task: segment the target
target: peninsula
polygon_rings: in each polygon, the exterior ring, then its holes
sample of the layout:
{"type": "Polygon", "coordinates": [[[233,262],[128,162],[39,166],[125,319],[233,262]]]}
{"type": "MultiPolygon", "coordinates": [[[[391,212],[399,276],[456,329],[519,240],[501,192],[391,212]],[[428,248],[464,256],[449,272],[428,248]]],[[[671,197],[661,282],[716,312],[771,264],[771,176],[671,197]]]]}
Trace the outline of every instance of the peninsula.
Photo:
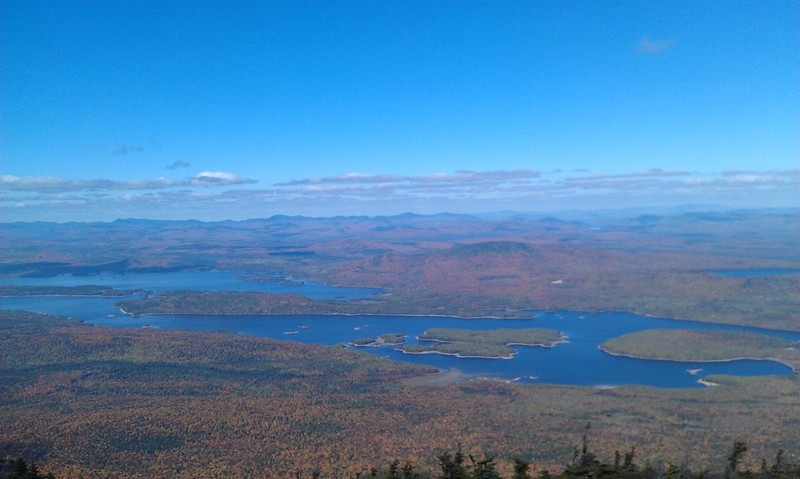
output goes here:
{"type": "Polygon", "coordinates": [[[483,311],[478,311],[453,301],[442,301],[434,307],[426,304],[405,302],[401,296],[390,294],[379,295],[361,300],[317,300],[293,293],[269,293],[226,291],[173,291],[156,294],[150,297],[122,301],[115,306],[125,313],[133,315],[156,314],[233,315],[285,315],[289,314],[328,315],[396,315],[474,317],[492,317],[504,319],[531,319],[532,313],[521,310],[483,311]]]}

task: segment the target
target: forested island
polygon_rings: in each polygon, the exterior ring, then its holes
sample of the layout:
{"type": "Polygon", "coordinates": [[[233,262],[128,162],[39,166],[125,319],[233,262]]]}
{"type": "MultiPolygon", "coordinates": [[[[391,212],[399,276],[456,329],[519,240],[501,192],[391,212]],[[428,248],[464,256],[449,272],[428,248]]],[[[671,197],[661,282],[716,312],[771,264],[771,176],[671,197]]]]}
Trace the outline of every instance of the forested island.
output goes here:
{"type": "Polygon", "coordinates": [[[450,355],[465,358],[509,359],[518,353],[512,346],[530,346],[551,347],[564,340],[564,336],[557,331],[539,328],[514,329],[474,330],[448,328],[431,328],[416,338],[430,344],[404,345],[396,349],[408,354],[425,354],[432,353],[450,355]]]}
{"type": "Polygon", "coordinates": [[[707,361],[725,361],[744,358],[776,360],[786,364],[796,370],[800,367],[800,343],[757,333],[717,330],[683,330],[651,329],[624,335],[605,342],[600,348],[611,354],[626,355],[640,358],[698,362],[707,361]]]}
{"type": "Polygon", "coordinates": [[[394,346],[404,344],[406,335],[399,333],[384,333],[375,338],[361,338],[355,339],[350,342],[351,345],[359,347],[384,346],[394,346]]]}
{"type": "Polygon", "coordinates": [[[540,328],[514,329],[473,330],[452,328],[432,328],[415,338],[429,344],[406,344],[404,335],[397,333],[384,333],[375,338],[358,338],[349,343],[357,347],[376,346],[396,346],[395,349],[407,354],[427,354],[431,353],[449,355],[464,358],[508,359],[518,353],[512,346],[536,346],[551,347],[564,340],[564,336],[557,331],[540,328]]]}

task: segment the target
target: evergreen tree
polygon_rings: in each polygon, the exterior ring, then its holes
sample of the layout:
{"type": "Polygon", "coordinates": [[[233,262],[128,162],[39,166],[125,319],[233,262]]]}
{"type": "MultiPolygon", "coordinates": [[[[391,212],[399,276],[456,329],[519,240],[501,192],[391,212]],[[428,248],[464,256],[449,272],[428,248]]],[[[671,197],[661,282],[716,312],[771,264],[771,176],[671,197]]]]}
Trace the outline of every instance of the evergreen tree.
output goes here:
{"type": "Polygon", "coordinates": [[[459,443],[457,452],[453,455],[448,451],[441,453],[437,457],[441,471],[440,479],[466,479],[468,478],[466,467],[464,464],[466,458],[461,451],[461,447],[459,443]]]}
{"type": "Polygon", "coordinates": [[[632,446],[630,452],[626,453],[625,452],[624,458],[623,469],[626,470],[630,470],[634,469],[633,458],[634,460],[635,454],[635,446],[632,446]]]}
{"type": "Polygon", "coordinates": [[[395,479],[399,477],[399,460],[396,459],[390,463],[389,470],[389,477],[393,479],[395,479]]]}
{"type": "Polygon", "coordinates": [[[38,466],[33,462],[31,462],[25,475],[25,479],[38,479],[42,476],[39,475],[38,466]]]}
{"type": "Polygon", "coordinates": [[[733,446],[731,453],[728,457],[728,467],[726,471],[725,477],[729,478],[738,474],[738,467],[747,449],[746,442],[736,441],[733,446]]]}
{"type": "Polygon", "coordinates": [[[414,469],[412,463],[406,462],[402,469],[402,479],[418,479],[419,475],[414,469]]]}
{"type": "Polygon", "coordinates": [[[524,460],[519,458],[514,458],[514,471],[512,479],[530,479],[529,472],[530,466],[530,462],[524,460]]]}
{"type": "Polygon", "coordinates": [[[12,465],[12,471],[10,477],[15,478],[24,478],[27,473],[28,469],[27,464],[22,457],[17,457],[19,458],[15,459],[12,465]]]}
{"type": "Polygon", "coordinates": [[[488,457],[480,461],[475,461],[473,457],[470,454],[470,459],[473,464],[472,479],[501,479],[495,468],[494,460],[492,457],[488,457]]]}

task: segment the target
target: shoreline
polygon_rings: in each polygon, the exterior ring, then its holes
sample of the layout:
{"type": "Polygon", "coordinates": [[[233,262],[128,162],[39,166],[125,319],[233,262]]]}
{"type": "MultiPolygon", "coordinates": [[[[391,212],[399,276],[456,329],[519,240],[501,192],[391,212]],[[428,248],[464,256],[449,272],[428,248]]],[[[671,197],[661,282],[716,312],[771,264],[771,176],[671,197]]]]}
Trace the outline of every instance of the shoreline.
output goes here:
{"type": "Polygon", "coordinates": [[[799,374],[796,366],[780,358],[766,357],[746,357],[748,356],[720,359],[680,359],[670,358],[648,357],[633,355],[634,354],[612,352],[604,348],[601,345],[597,347],[602,351],[613,356],[630,358],[644,360],[669,361],[687,363],[712,363],[731,362],[741,360],[772,361],[782,364],[790,369],[793,374],[799,374]]]}
{"type": "Polygon", "coordinates": [[[715,382],[708,381],[702,378],[699,378],[697,382],[702,385],[708,387],[714,387],[721,386],[717,383],[713,383],[715,382]]]}
{"type": "Polygon", "coordinates": [[[7,295],[0,295],[0,298],[24,298],[47,297],[62,297],[85,298],[122,298],[140,293],[140,291],[133,291],[123,295],[114,295],[92,294],[29,294],[7,295]]]}
{"type": "Polygon", "coordinates": [[[549,344],[539,343],[534,344],[528,343],[518,343],[514,342],[510,343],[506,343],[506,346],[515,346],[536,347],[551,348],[555,347],[560,344],[569,344],[568,336],[564,335],[559,332],[561,335],[561,339],[555,341],[549,344]]]}
{"type": "Polygon", "coordinates": [[[412,352],[406,351],[401,348],[395,348],[404,354],[412,355],[416,355],[437,354],[447,356],[453,356],[457,358],[464,359],[478,359],[501,360],[507,360],[512,359],[519,353],[515,351],[509,356],[466,356],[459,353],[447,353],[433,350],[427,351],[412,352]]]}
{"type": "MultiPolygon", "coordinates": [[[[311,312],[275,313],[265,312],[243,313],[162,312],[152,311],[140,313],[126,313],[140,316],[147,315],[186,315],[209,316],[302,316],[306,315],[327,316],[369,316],[450,318],[467,320],[484,319],[490,319],[516,321],[533,321],[537,319],[536,310],[521,309],[517,312],[530,312],[524,316],[463,315],[455,314],[409,313],[394,313],[390,312],[382,313],[369,312],[359,313],[311,312]]],[[[611,309],[593,310],[582,310],[570,309],[556,310],[546,309],[539,312],[550,313],[561,311],[572,313],[582,313],[588,315],[607,314],[629,314],[654,319],[661,319],[695,323],[713,326],[717,325],[730,326],[760,330],[793,333],[800,333],[800,328],[793,329],[781,328],[771,328],[743,323],[714,321],[702,321],[695,319],[680,317],[672,317],[643,312],[611,309]]],[[[337,301],[333,299],[320,301],[337,301]]],[[[361,301],[357,299],[347,301],[361,301]]]]}
{"type": "MultiPolygon", "coordinates": [[[[488,319],[497,320],[524,321],[536,319],[534,316],[528,317],[474,316],[465,316],[437,314],[414,314],[408,313],[404,314],[388,313],[324,313],[314,312],[292,313],[269,313],[265,312],[251,313],[207,313],[185,312],[158,312],[152,311],[140,313],[133,313],[125,311],[121,306],[115,304],[113,307],[128,315],[138,317],[150,315],[179,316],[318,316],[335,317],[339,316],[348,317],[354,317],[358,316],[369,317],[392,317],[403,318],[407,317],[432,318],[449,318],[465,320],[488,319]]],[[[92,295],[88,295],[85,297],[99,297],[92,295]]],[[[78,297],[75,295],[65,295],[72,296],[78,297]]]]}

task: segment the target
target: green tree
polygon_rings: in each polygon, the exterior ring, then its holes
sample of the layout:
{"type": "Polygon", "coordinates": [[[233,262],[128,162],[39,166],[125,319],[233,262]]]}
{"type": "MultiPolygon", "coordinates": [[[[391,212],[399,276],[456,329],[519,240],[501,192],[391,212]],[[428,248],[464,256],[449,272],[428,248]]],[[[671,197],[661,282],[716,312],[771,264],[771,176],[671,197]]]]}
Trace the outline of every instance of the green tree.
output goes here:
{"type": "Polygon", "coordinates": [[[13,478],[20,478],[20,479],[24,478],[28,471],[28,467],[26,462],[23,458],[19,457],[13,461],[11,474],[10,477],[13,478]]]}
{"type": "Polygon", "coordinates": [[[633,461],[635,454],[635,446],[632,446],[630,452],[625,452],[624,456],[623,470],[631,470],[635,468],[633,461]]]}
{"type": "Polygon", "coordinates": [[[464,463],[466,458],[461,451],[461,447],[459,444],[457,452],[452,455],[448,450],[438,455],[437,458],[441,470],[440,479],[465,479],[468,477],[467,473],[467,469],[464,463]]]}
{"type": "Polygon", "coordinates": [[[395,479],[399,477],[399,460],[396,459],[390,463],[389,468],[389,477],[393,479],[395,479]]]}
{"type": "Polygon", "coordinates": [[[406,461],[402,468],[402,475],[403,479],[415,479],[419,478],[419,474],[415,471],[412,464],[406,461]]]}
{"type": "Polygon", "coordinates": [[[529,479],[530,462],[524,460],[519,458],[514,458],[514,463],[513,474],[512,479],[529,479]]]}
{"type": "Polygon", "coordinates": [[[42,476],[39,475],[38,466],[33,462],[31,462],[25,475],[25,479],[38,479],[42,476]]]}
{"type": "Polygon", "coordinates": [[[477,462],[470,454],[470,459],[473,465],[472,479],[501,479],[495,468],[494,459],[491,457],[487,457],[477,462]]]}
{"type": "Polygon", "coordinates": [[[746,442],[736,441],[733,445],[732,451],[728,457],[728,464],[725,476],[727,479],[738,474],[738,467],[743,457],[747,450],[746,442]]]}

